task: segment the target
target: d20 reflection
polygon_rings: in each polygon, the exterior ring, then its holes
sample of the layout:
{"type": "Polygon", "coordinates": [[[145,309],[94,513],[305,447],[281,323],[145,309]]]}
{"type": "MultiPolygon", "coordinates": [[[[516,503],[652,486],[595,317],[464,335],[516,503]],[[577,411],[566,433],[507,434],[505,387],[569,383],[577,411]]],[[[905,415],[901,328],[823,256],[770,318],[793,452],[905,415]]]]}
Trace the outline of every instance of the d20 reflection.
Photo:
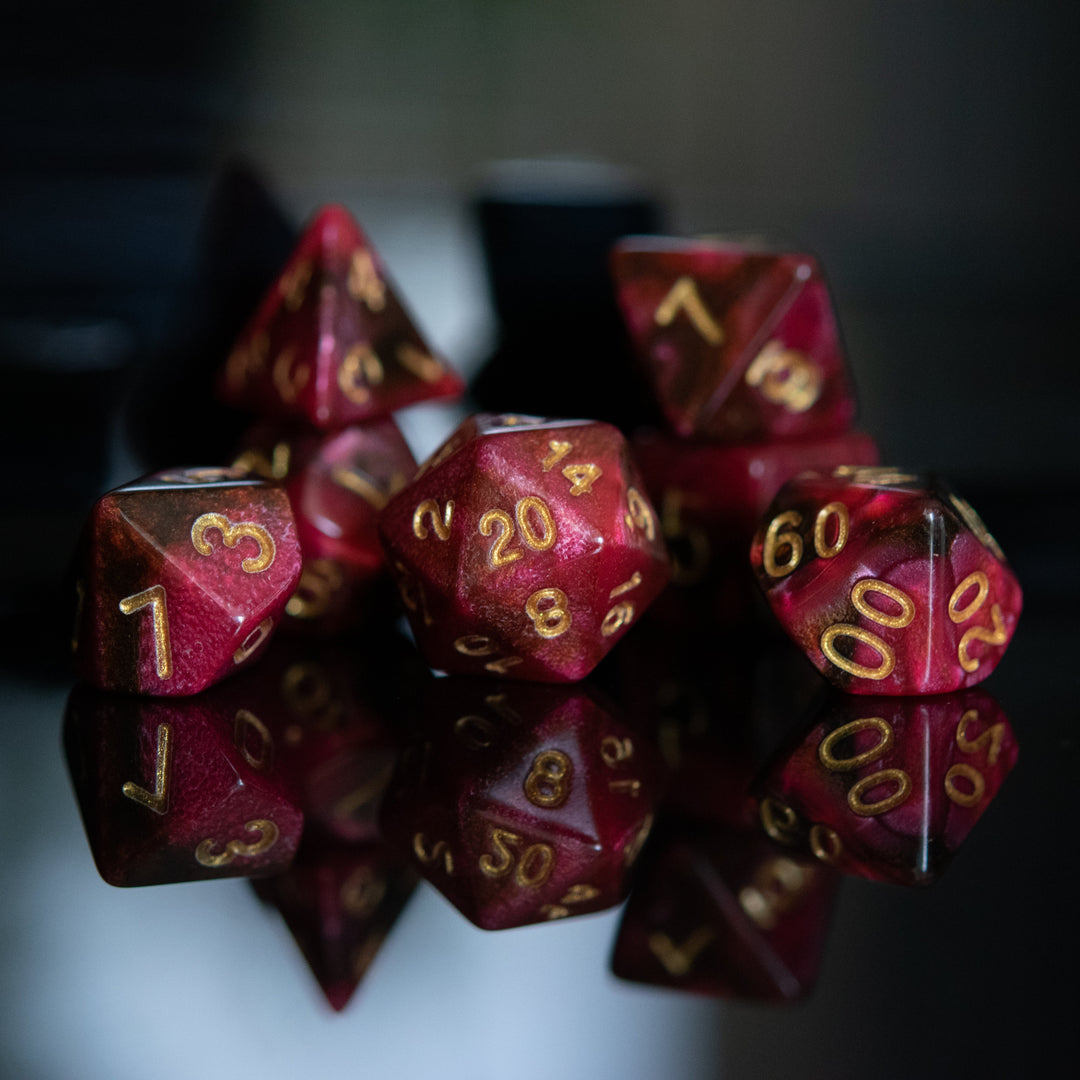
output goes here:
{"type": "Polygon", "coordinates": [[[356,846],[340,843],[311,843],[306,839],[293,865],[282,874],[252,883],[260,898],[278,908],[332,1009],[340,1012],[351,999],[416,886],[417,876],[383,845],[375,843],[356,846]]]}
{"type": "Polygon", "coordinates": [[[461,396],[462,379],[431,353],[396,295],[378,256],[350,214],[341,206],[326,206],[310,222],[278,280],[274,283],[231,353],[219,384],[219,396],[228,403],[279,419],[299,419],[328,431],[392,412],[423,400],[461,396]]]}
{"type": "Polygon", "coordinates": [[[769,509],[752,543],[751,559],[759,584],[780,624],[822,673],[841,689],[856,694],[932,694],[949,692],[976,684],[993,671],[1011,639],[1023,604],[1020,588],[999,547],[971,506],[939,479],[891,469],[839,467],[828,478],[808,472],[785,485],[769,509]]]}
{"type": "Polygon", "coordinates": [[[612,970],[620,978],[715,996],[756,1000],[795,1000],[809,995],[816,979],[839,876],[831,870],[802,857],[780,853],[765,839],[748,833],[701,830],[669,833],[651,847],[622,919],[613,951],[612,970]]]}
{"type": "Polygon", "coordinates": [[[380,516],[380,532],[420,649],[433,667],[447,671],[556,682],[582,679],[623,636],[666,584],[669,564],[654,512],[643,494],[622,433],[605,423],[507,415],[479,415],[464,422],[380,516]]]}
{"type": "Polygon", "coordinates": [[[1018,748],[1009,723],[992,697],[979,690],[930,698],[852,698],[835,694],[810,728],[782,749],[764,770],[757,786],[762,827],[773,839],[851,874],[903,884],[925,884],[936,880],[991,801],[1017,760],[1018,748]]]}
{"type": "Polygon", "coordinates": [[[302,563],[291,510],[284,491],[232,468],[182,469],[154,474],[105,494],[94,507],[80,547],[77,592],[78,607],[73,647],[79,676],[102,689],[167,696],[194,694],[254,661],[264,649],[299,578],[302,563]]]}
{"type": "Polygon", "coordinates": [[[381,820],[387,841],[409,856],[414,866],[472,922],[484,929],[502,929],[605,909],[618,902],[653,819],[656,762],[642,739],[616,720],[583,689],[510,684],[451,677],[432,684],[422,731],[405,750],[383,805],[381,820]]]}
{"type": "Polygon", "coordinates": [[[389,498],[404,486],[416,470],[416,463],[397,425],[387,417],[326,434],[302,428],[263,424],[246,433],[243,450],[234,464],[284,484],[294,513],[304,564],[299,586],[285,607],[286,625],[333,634],[381,609],[372,588],[381,581],[390,586],[375,520],[389,498]]]}
{"type": "Polygon", "coordinates": [[[215,691],[187,700],[129,698],[76,686],[69,699],[65,716],[64,739],[67,761],[93,857],[103,879],[115,886],[133,886],[274,873],[288,866],[297,850],[303,823],[299,802],[277,761],[278,742],[270,728],[253,710],[238,708],[215,691]]]}

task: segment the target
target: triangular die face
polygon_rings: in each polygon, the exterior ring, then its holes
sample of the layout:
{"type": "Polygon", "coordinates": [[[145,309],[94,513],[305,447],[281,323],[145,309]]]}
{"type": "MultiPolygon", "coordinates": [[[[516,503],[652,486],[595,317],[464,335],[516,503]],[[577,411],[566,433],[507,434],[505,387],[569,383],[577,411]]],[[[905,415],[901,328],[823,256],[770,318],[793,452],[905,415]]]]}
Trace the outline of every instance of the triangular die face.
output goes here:
{"type": "Polygon", "coordinates": [[[348,212],[340,206],[325,207],[308,226],[294,252],[228,360],[221,391],[231,403],[283,416],[302,417],[322,428],[334,428],[394,411],[423,399],[458,396],[464,387],[459,377],[431,353],[396,294],[376,251],[348,212]]]}

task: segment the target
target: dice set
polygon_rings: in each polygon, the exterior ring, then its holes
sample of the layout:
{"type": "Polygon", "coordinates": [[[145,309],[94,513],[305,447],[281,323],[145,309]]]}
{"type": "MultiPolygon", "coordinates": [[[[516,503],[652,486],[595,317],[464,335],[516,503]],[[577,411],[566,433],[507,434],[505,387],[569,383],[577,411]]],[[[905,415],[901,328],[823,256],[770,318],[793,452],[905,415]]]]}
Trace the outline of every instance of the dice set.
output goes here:
{"type": "Polygon", "coordinates": [[[506,929],[609,909],[630,893],[611,964],[622,978],[724,996],[790,1001],[812,987],[840,874],[920,885],[938,876],[1016,762],[1016,738],[991,697],[969,688],[993,671],[1016,628],[1021,591],[1001,552],[972,508],[939,481],[880,467],[874,440],[853,428],[854,395],[827,289],[812,257],[717,241],[625,240],[611,260],[622,312],[669,429],[625,435],[607,423],[512,414],[471,415],[418,467],[391,413],[418,400],[458,396],[464,384],[420,337],[366,236],[341,207],[319,212],[228,358],[218,386],[223,401],[259,414],[230,465],[165,469],[104,495],[93,510],[77,555],[74,655],[81,680],[65,714],[65,751],[94,859],[108,883],[142,885],[229,876],[253,877],[258,896],[279,909],[333,1009],[348,1002],[420,877],[479,928],[506,929]],[[786,735],[822,685],[790,645],[764,639],[751,596],[754,577],[781,627],[840,691],[797,737],[786,735]],[[421,658],[390,630],[393,584],[421,658]]]}

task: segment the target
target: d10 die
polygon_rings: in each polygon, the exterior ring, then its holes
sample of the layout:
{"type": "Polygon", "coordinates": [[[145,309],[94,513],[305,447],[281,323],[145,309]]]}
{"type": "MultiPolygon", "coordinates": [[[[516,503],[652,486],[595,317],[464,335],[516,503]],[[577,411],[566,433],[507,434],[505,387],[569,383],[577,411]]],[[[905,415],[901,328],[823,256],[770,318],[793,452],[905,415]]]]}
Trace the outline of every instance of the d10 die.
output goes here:
{"type": "Polygon", "coordinates": [[[973,509],[939,480],[890,469],[840,468],[826,478],[809,472],[786,485],[774,500],[754,538],[750,557],[759,583],[782,626],[821,672],[842,690],[859,694],[938,694],[970,686],[990,675],[1011,639],[1022,607],[1022,592],[1002,553],[973,509]]]}
{"type": "Polygon", "coordinates": [[[465,673],[488,673],[542,681],[576,680],[586,676],[662,589],[669,573],[657,516],[647,500],[620,433],[609,425],[586,421],[549,421],[530,417],[481,415],[466,421],[383,511],[379,529],[419,646],[432,667],[465,673]]]}
{"type": "Polygon", "coordinates": [[[747,573],[744,553],[762,515],[783,484],[807,469],[829,471],[840,465],[866,466],[878,463],[878,450],[869,435],[859,432],[766,443],[728,445],[649,432],[637,435],[632,443],[635,460],[658,513],[672,563],[672,583],[653,611],[670,622],[692,621],[709,625],[742,623],[758,601],[751,575],[747,573]]]}
{"type": "Polygon", "coordinates": [[[412,864],[472,922],[484,929],[501,929],[601,910],[615,905],[624,893],[629,873],[652,824],[658,762],[647,744],[580,689],[451,677],[433,682],[422,726],[404,752],[382,807],[381,819],[387,842],[411,858],[412,864]]]}
{"type": "Polygon", "coordinates": [[[260,898],[278,908],[326,998],[333,1010],[342,1011],[351,999],[415,888],[418,879],[405,863],[382,844],[312,843],[306,838],[292,866],[282,874],[251,883],[260,898]]]}
{"type": "Polygon", "coordinates": [[[719,241],[634,238],[622,242],[613,250],[612,265],[620,306],[636,348],[650,376],[658,402],[674,431],[681,436],[695,435],[735,441],[797,437],[842,432],[852,425],[854,401],[829,295],[815,260],[807,255],[778,253],[719,241]]]}
{"type": "Polygon", "coordinates": [[[304,564],[299,586],[286,607],[286,624],[334,634],[378,607],[375,585],[388,580],[376,524],[377,516],[390,497],[402,488],[416,471],[416,463],[397,425],[388,418],[366,422],[326,435],[303,428],[261,426],[249,432],[236,465],[284,483],[294,513],[304,564]]]}
{"type": "Polygon", "coordinates": [[[281,872],[294,859],[304,821],[297,797],[278,764],[279,735],[262,715],[229,702],[218,689],[188,700],[165,701],[108,694],[86,687],[76,687],[68,701],[64,729],[66,756],[92,853],[100,874],[110,885],[133,886],[281,872]]]}
{"type": "Polygon", "coordinates": [[[766,840],[744,832],[672,832],[652,845],[621,921],[612,958],[612,972],[624,979],[715,996],[751,1000],[797,1000],[808,996],[816,981],[839,876],[833,871],[800,856],[779,852],[766,840]]]}
{"type": "Polygon", "coordinates": [[[846,873],[904,884],[925,884],[936,880],[995,795],[1017,759],[1018,747],[1007,719],[989,694],[976,690],[933,698],[852,698],[836,693],[806,732],[805,728],[774,757],[757,784],[762,827],[775,840],[812,855],[846,873]]]}
{"type": "Polygon", "coordinates": [[[78,606],[73,646],[79,676],[98,688],[165,696],[194,694],[251,662],[262,652],[300,578],[301,556],[286,492],[233,469],[207,468],[157,473],[106,494],[94,506],[79,555],[78,606]]]}
{"type": "Polygon", "coordinates": [[[463,381],[429,350],[391,287],[380,259],[350,214],[340,205],[323,208],[307,228],[291,258],[231,353],[219,384],[219,394],[227,403],[281,419],[303,419],[319,428],[332,429],[391,412],[422,400],[461,396],[463,381]]]}

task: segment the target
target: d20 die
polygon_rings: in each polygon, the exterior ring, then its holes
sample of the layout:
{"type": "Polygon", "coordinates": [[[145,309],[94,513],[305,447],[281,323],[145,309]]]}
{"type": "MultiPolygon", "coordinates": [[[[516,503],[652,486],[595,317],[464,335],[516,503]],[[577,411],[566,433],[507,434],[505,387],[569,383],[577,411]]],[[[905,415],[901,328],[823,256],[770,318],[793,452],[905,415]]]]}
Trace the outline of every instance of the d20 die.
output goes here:
{"type": "Polygon", "coordinates": [[[483,929],[501,929],[601,910],[618,902],[653,819],[658,762],[645,741],[627,729],[581,689],[521,684],[493,684],[485,680],[450,677],[433,683],[424,725],[405,750],[383,805],[381,819],[387,842],[411,858],[413,865],[471,921],[483,929]]]}
{"type": "Polygon", "coordinates": [[[781,625],[822,673],[845,692],[860,694],[937,694],[971,686],[992,673],[1012,637],[1022,606],[1022,591],[1001,550],[972,508],[939,479],[885,468],[869,469],[841,467],[828,476],[807,473],[790,482],[778,494],[756,533],[750,553],[757,580],[781,625]]]}
{"type": "Polygon", "coordinates": [[[333,429],[388,413],[423,400],[461,396],[463,381],[429,350],[395,293],[379,257],[350,214],[341,206],[326,206],[311,221],[285,267],[231,353],[219,384],[219,394],[226,402],[267,416],[304,420],[320,428],[333,429]]]}
{"type": "Polygon", "coordinates": [[[79,686],[72,692],[65,714],[64,737],[67,761],[94,859],[101,876],[112,885],[133,886],[281,872],[293,860],[304,822],[295,793],[277,765],[274,734],[259,715],[225,702],[218,690],[187,700],[132,698],[79,686]]]}
{"type": "Polygon", "coordinates": [[[301,560],[291,509],[285,491],[233,469],[179,469],[152,475],[104,495],[93,508],[78,560],[76,627],[72,645],[79,676],[98,688],[165,696],[194,694],[251,662],[262,652],[300,578],[301,560]]]}
{"type": "Polygon", "coordinates": [[[854,698],[835,693],[808,730],[804,729],[775,755],[756,784],[762,828],[772,837],[846,873],[904,884],[927,884],[937,879],[998,791],[1017,759],[1018,748],[1009,723],[994,699],[980,689],[930,698],[854,698]]]}
{"type": "Polygon", "coordinates": [[[420,471],[412,483],[389,502],[380,519],[381,535],[419,646],[432,667],[464,673],[488,673],[541,681],[577,680],[587,674],[663,588],[668,576],[667,559],[655,512],[647,500],[621,434],[609,425],[586,421],[556,421],[530,417],[481,415],[466,421],[420,471]]]}
{"type": "Polygon", "coordinates": [[[738,441],[802,437],[846,431],[854,417],[855,404],[831,303],[817,263],[809,255],[771,252],[760,248],[705,239],[633,238],[618,243],[611,258],[619,302],[635,347],[650,376],[658,402],[675,434],[738,441]]]}

